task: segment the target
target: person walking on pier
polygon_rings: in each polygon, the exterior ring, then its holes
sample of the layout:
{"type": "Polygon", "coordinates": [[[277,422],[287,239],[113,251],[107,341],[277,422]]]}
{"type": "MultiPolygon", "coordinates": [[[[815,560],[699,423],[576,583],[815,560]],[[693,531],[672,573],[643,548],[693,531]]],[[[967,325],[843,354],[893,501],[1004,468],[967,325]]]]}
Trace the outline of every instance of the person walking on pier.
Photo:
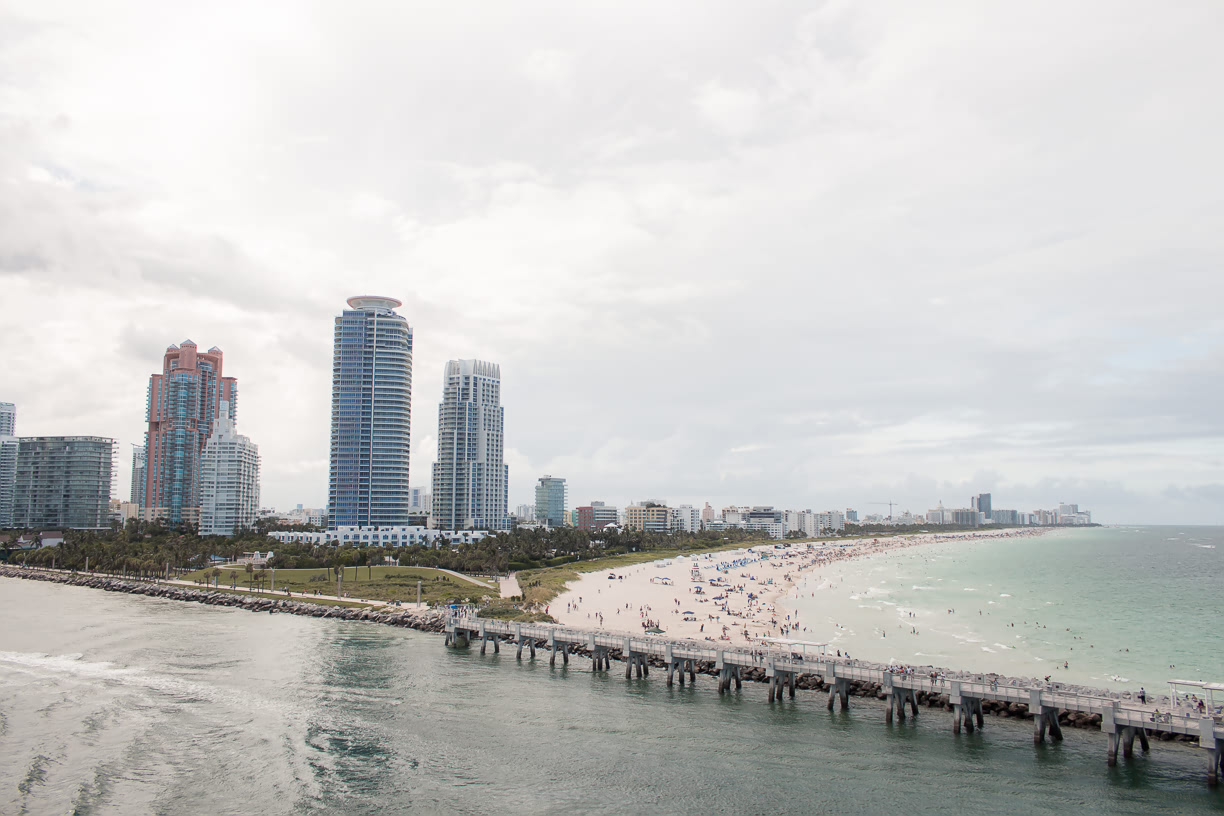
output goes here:
{"type": "Polygon", "coordinates": [[[1146,694],[1145,690],[1142,686],[1138,693],[1138,699],[1140,703],[1146,704],[1146,694]]]}

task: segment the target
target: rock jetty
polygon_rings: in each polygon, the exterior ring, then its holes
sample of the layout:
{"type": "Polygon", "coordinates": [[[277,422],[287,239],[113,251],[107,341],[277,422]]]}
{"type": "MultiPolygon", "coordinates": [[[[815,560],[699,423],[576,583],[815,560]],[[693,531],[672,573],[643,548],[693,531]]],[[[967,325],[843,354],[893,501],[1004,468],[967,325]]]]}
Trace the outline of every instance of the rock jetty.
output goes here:
{"type": "Polygon", "coordinates": [[[429,632],[439,633],[445,631],[445,617],[441,610],[418,610],[393,607],[371,609],[326,605],[267,595],[243,595],[178,585],[131,580],[85,574],[34,570],[11,567],[1,567],[0,577],[17,578],[93,588],[109,591],[243,609],[255,612],[279,613],[351,621],[365,621],[429,632]]]}

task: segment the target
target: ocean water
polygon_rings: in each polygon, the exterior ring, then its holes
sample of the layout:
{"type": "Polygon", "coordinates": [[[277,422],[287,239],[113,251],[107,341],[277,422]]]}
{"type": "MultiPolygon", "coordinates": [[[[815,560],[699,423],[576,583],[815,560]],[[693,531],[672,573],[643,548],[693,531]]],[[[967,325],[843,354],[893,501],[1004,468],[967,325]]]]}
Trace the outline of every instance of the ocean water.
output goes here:
{"type": "Polygon", "coordinates": [[[620,673],[593,674],[586,659],[552,670],[545,655],[535,661],[445,649],[441,637],[375,625],[262,614],[17,580],[0,578],[0,810],[4,814],[461,813],[886,813],[1192,814],[1224,812],[1224,794],[1205,785],[1206,759],[1196,748],[1154,742],[1152,753],[1107,769],[1103,735],[1069,729],[1063,744],[1034,746],[1027,724],[991,720],[976,734],[952,735],[949,715],[926,710],[902,723],[886,726],[880,704],[853,699],[850,713],[825,711],[825,697],[801,691],[795,701],[769,705],[762,684],[720,698],[712,678],[700,677],[695,688],[667,688],[660,673],[627,682],[620,673]]]}
{"type": "Polygon", "coordinates": [[[1218,618],[1224,607],[1224,528],[1215,527],[1070,528],[1031,538],[936,542],[821,569],[794,590],[798,597],[783,602],[795,610],[810,639],[824,640],[858,658],[1036,677],[1118,690],[1144,688],[1165,692],[1170,678],[1224,682],[1224,630],[1218,618]]]}

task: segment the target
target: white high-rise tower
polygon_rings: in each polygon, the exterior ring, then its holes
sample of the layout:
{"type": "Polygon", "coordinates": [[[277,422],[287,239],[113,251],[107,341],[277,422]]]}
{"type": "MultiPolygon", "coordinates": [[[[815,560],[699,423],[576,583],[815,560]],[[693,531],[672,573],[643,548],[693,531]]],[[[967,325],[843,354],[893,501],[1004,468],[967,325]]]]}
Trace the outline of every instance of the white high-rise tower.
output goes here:
{"type": "Polygon", "coordinates": [[[14,403],[0,402],[0,529],[6,529],[13,526],[13,508],[18,450],[19,446],[15,433],[15,407],[14,403]]]}
{"type": "Polygon", "coordinates": [[[438,458],[433,467],[432,491],[433,525],[438,529],[457,530],[472,528],[509,529],[508,498],[508,468],[504,463],[504,409],[500,404],[500,369],[497,364],[476,360],[452,360],[446,365],[443,400],[439,407],[438,458]]]}
{"type": "Polygon", "coordinates": [[[241,529],[253,527],[259,508],[259,472],[260,462],[258,448],[248,437],[238,434],[224,401],[212,433],[206,442],[200,458],[200,491],[201,495],[200,534],[231,536],[241,529]]]}

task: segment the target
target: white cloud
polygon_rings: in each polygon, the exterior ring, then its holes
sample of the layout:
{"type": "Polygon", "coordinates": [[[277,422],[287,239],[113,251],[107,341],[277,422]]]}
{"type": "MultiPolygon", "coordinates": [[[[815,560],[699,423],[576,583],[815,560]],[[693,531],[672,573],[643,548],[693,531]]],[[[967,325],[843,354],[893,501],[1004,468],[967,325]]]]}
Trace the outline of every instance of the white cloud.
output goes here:
{"type": "Polygon", "coordinates": [[[567,95],[573,87],[573,55],[564,51],[553,49],[541,49],[529,54],[523,63],[523,72],[532,81],[551,90],[567,95]]]}
{"type": "Polygon", "coordinates": [[[702,85],[696,94],[695,105],[702,116],[717,128],[732,136],[741,137],[748,135],[758,127],[761,115],[762,103],[758,94],[751,89],[727,87],[716,81],[711,81],[702,85]]]}
{"type": "Polygon", "coordinates": [[[1224,226],[1215,180],[1224,168],[1214,137],[1224,126],[1213,80],[1224,68],[1211,34],[1222,22],[1216,2],[1138,3],[1119,15],[1110,3],[979,4],[934,15],[911,3],[712,7],[696,0],[583,8],[541,1],[486,9],[477,27],[463,8],[384,6],[359,15],[326,6],[211,4],[186,12],[142,0],[121,7],[22,1],[0,13],[0,276],[2,399],[18,402],[22,433],[87,432],[139,440],[146,382],[166,345],[187,337],[225,349],[227,370],[241,378],[240,427],[262,445],[268,502],[317,504],[325,500],[331,320],[350,294],[379,291],[401,298],[415,331],[413,474],[426,484],[444,361],[477,355],[503,364],[512,503],[528,501],[537,475],[566,475],[573,496],[617,502],[652,495],[678,500],[832,507],[891,497],[915,509],[993,486],[1000,507],[1090,498],[1126,520],[1214,520],[1208,499],[1224,480],[1224,324],[1219,315],[1224,226]]]}

